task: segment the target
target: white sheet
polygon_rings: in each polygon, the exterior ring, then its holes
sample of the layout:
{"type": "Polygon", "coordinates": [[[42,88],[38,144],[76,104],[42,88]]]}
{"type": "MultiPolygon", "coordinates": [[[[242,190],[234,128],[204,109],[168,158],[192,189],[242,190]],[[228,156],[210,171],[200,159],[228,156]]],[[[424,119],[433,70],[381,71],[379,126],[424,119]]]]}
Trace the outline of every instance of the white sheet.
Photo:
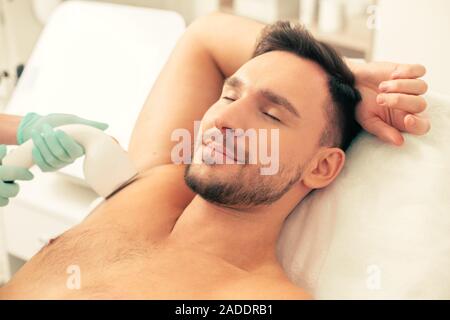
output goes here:
{"type": "Polygon", "coordinates": [[[317,191],[298,206],[288,218],[279,241],[279,253],[280,259],[289,276],[293,281],[310,289],[317,299],[398,299],[450,299],[450,98],[431,93],[427,98],[429,105],[427,112],[432,122],[432,130],[425,136],[420,137],[405,135],[405,145],[399,148],[384,143],[366,133],[359,136],[349,151],[345,168],[336,181],[326,189],[317,191]]]}

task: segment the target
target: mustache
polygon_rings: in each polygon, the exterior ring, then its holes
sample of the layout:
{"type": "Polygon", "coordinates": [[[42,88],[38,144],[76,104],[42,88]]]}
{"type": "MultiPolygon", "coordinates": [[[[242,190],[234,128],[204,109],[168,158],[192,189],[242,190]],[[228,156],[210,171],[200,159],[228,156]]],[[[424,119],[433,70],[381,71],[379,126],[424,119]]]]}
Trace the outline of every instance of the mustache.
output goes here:
{"type": "Polygon", "coordinates": [[[220,144],[213,141],[209,141],[205,143],[203,143],[203,146],[211,149],[217,152],[222,154],[226,157],[233,160],[234,162],[239,163],[247,163],[249,158],[249,153],[243,149],[239,149],[238,145],[234,145],[232,149],[230,147],[225,144],[227,143],[220,144]]]}
{"type": "Polygon", "coordinates": [[[221,130],[216,127],[213,127],[206,130],[201,138],[201,145],[212,149],[216,152],[222,153],[224,156],[229,158],[233,160],[237,163],[248,163],[250,158],[250,154],[248,150],[246,150],[246,145],[245,136],[239,136],[235,134],[234,130],[230,129],[226,129],[224,135],[222,130],[221,130]]]}

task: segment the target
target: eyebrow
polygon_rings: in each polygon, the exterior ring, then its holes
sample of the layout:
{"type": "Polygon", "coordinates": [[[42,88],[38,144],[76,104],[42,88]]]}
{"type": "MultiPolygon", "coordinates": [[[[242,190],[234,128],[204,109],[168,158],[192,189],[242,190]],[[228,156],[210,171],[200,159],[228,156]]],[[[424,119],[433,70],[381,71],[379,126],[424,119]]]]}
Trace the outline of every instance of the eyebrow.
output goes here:
{"type": "MultiPolygon", "coordinates": [[[[293,105],[288,99],[268,89],[259,90],[259,92],[265,99],[278,106],[280,106],[298,118],[301,118],[295,107],[293,105]]],[[[237,89],[241,89],[244,85],[243,81],[235,76],[226,79],[223,85],[237,89]]]]}
{"type": "Polygon", "coordinates": [[[243,87],[243,81],[235,76],[231,77],[229,77],[225,79],[224,84],[225,86],[229,86],[230,87],[239,89],[243,87]]]}

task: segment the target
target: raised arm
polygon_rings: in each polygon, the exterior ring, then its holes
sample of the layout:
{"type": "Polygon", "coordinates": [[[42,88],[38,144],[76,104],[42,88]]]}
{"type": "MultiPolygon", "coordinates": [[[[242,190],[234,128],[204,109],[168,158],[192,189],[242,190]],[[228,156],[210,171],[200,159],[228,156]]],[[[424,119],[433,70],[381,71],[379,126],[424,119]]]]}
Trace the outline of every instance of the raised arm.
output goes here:
{"type": "Polygon", "coordinates": [[[172,149],[176,142],[171,142],[170,138],[173,131],[178,128],[189,129],[193,138],[193,128],[195,120],[201,120],[207,109],[219,98],[223,84],[224,79],[232,74],[243,64],[250,59],[258,36],[264,25],[249,19],[219,13],[215,13],[199,19],[189,26],[187,30],[178,43],[151,91],[137,122],[130,143],[129,151],[140,171],[159,165],[171,163],[170,154],[172,149]]]}
{"type": "MultiPolygon", "coordinates": [[[[141,171],[160,165],[172,163],[170,157],[171,151],[176,142],[170,140],[173,130],[180,128],[188,129],[193,137],[194,121],[201,120],[208,108],[219,98],[224,79],[232,74],[251,57],[258,37],[265,25],[250,19],[219,13],[215,13],[201,18],[191,24],[178,43],[151,91],[136,124],[130,143],[129,153],[141,171]]],[[[415,115],[425,110],[426,102],[420,95],[426,91],[426,85],[420,78],[425,72],[424,66],[386,63],[357,64],[347,60],[349,66],[355,74],[358,88],[362,94],[363,100],[357,109],[357,119],[365,129],[385,141],[400,145],[403,141],[400,132],[409,132],[413,134],[423,134],[429,131],[429,121],[415,115]],[[388,89],[380,88],[387,83],[388,89]],[[388,114],[395,114],[394,120],[388,114]]]]}

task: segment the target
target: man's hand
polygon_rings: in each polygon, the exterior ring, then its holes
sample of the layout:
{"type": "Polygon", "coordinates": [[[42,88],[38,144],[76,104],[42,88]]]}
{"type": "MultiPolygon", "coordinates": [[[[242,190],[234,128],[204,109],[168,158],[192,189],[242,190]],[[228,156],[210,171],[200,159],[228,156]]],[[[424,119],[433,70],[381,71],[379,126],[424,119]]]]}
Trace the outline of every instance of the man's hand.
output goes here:
{"type": "Polygon", "coordinates": [[[355,75],[357,87],[363,99],[356,109],[356,119],[362,127],[382,140],[400,146],[403,142],[403,138],[400,132],[406,132],[417,135],[422,135],[428,132],[430,128],[429,120],[417,114],[425,110],[427,105],[425,100],[421,95],[427,91],[427,84],[422,80],[418,78],[423,76],[426,71],[424,66],[420,65],[399,64],[386,62],[362,63],[347,62],[355,75]]]}

